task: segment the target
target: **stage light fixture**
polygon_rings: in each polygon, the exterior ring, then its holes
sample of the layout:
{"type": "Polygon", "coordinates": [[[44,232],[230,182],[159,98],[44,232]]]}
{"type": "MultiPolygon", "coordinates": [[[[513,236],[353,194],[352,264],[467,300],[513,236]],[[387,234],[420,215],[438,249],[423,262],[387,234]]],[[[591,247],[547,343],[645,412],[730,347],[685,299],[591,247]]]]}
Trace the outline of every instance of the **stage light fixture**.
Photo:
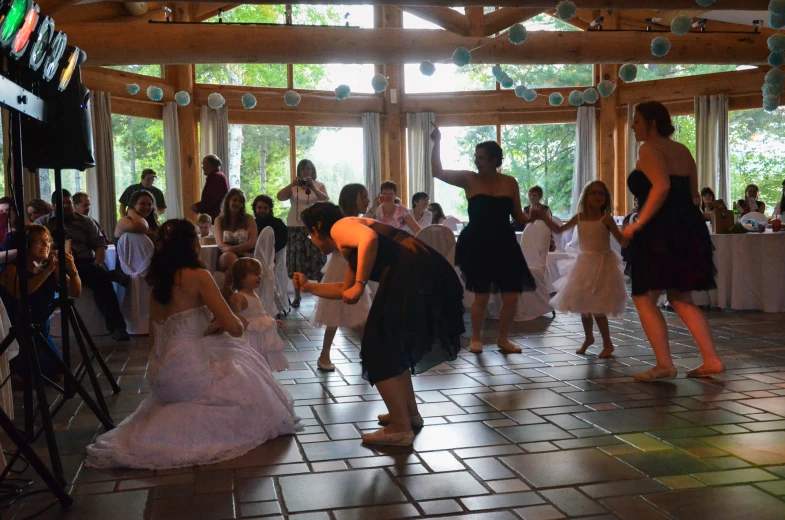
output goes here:
{"type": "Polygon", "coordinates": [[[28,67],[34,71],[38,71],[43,64],[55,32],[55,24],[51,17],[45,16],[41,21],[38,28],[33,37],[33,42],[28,63],[28,67]]]}
{"type": "Polygon", "coordinates": [[[26,15],[32,4],[32,0],[13,0],[9,10],[0,27],[0,44],[5,48],[10,47],[13,40],[25,20],[26,15]]]}
{"type": "Polygon", "coordinates": [[[21,58],[27,50],[29,42],[38,22],[39,18],[40,8],[33,2],[25,17],[24,22],[14,38],[11,47],[11,55],[17,60],[21,58]]]}
{"type": "Polygon", "coordinates": [[[45,81],[49,82],[54,78],[61,59],[64,53],[67,43],[67,35],[61,31],[57,31],[50,46],[44,61],[42,76],[45,81]]]}
{"type": "Polygon", "coordinates": [[[73,73],[79,61],[80,54],[81,50],[77,47],[73,47],[66,65],[62,70],[60,76],[58,89],[62,92],[67,88],[73,73]]]}

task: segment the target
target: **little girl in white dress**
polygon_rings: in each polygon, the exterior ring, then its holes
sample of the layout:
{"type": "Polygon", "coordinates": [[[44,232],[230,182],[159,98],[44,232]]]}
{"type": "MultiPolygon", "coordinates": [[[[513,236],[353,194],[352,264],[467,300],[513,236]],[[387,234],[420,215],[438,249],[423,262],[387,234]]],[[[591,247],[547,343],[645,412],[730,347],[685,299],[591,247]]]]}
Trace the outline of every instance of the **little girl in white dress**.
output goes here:
{"type": "Polygon", "coordinates": [[[607,186],[601,181],[593,181],[586,185],[580,197],[578,214],[560,227],[547,218],[542,220],[555,232],[561,233],[577,225],[580,239],[580,251],[570,273],[553,283],[557,293],[551,300],[551,304],[555,309],[563,312],[580,313],[586,340],[576,353],[583,354],[594,342],[592,317],[596,321],[603,339],[603,348],[598,358],[610,358],[614,349],[610,336],[607,315],[617,316],[624,313],[628,298],[620,256],[610,248],[610,234],[622,245],[627,242],[622,237],[611,215],[612,201],[607,186]]]}
{"type": "Polygon", "coordinates": [[[285,345],[278,333],[281,323],[268,315],[264,309],[261,301],[254,290],[262,285],[262,265],[258,260],[250,258],[240,258],[234,264],[232,268],[233,283],[232,288],[234,292],[229,299],[229,304],[234,313],[242,320],[245,330],[245,334],[251,346],[265,358],[271,370],[276,371],[282,371],[288,369],[288,361],[283,352],[285,345]]]}

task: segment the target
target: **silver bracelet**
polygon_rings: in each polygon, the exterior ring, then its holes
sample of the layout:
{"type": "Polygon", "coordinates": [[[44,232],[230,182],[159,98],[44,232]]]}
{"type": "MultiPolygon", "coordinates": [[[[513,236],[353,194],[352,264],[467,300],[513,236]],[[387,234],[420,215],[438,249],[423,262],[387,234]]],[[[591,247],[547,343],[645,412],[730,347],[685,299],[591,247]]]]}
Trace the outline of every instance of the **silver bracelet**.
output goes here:
{"type": "Polygon", "coordinates": [[[367,285],[367,281],[359,280],[355,280],[355,283],[358,284],[367,285]]]}

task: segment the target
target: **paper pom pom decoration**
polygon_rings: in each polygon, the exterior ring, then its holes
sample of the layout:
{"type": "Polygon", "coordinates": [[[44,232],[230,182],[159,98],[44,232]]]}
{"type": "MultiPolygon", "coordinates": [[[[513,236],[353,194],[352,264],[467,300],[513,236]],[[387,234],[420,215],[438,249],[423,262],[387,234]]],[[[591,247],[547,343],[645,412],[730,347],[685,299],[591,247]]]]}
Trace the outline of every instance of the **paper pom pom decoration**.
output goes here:
{"type": "Polygon", "coordinates": [[[549,101],[550,105],[555,106],[560,106],[564,102],[564,98],[563,95],[557,92],[553,92],[549,97],[549,101]]]}
{"type": "Polygon", "coordinates": [[[785,15],[781,15],[773,13],[770,13],[769,22],[770,27],[775,29],[779,29],[785,26],[785,15]]]}
{"type": "Polygon", "coordinates": [[[670,27],[672,33],[679,36],[687,34],[690,30],[692,23],[692,19],[685,15],[679,15],[672,20],[670,27]]]}
{"type": "Polygon", "coordinates": [[[508,37],[511,43],[515,45],[519,45],[525,42],[528,36],[526,27],[522,24],[519,23],[514,25],[509,29],[508,33],[508,37]]]}
{"type": "Polygon", "coordinates": [[[426,76],[432,76],[435,72],[435,65],[430,61],[426,60],[422,61],[419,68],[421,73],[426,76]]]}
{"type": "Polygon", "coordinates": [[[371,83],[374,92],[378,93],[382,93],[387,89],[388,85],[388,81],[387,77],[381,74],[377,74],[372,78],[371,83]]]}
{"type": "Polygon", "coordinates": [[[665,37],[660,36],[653,39],[651,43],[651,50],[652,54],[656,57],[663,57],[667,55],[671,47],[671,43],[669,39],[665,37]]]}
{"type": "Polygon", "coordinates": [[[347,85],[343,84],[336,87],[335,92],[336,98],[340,100],[344,100],[350,97],[351,93],[351,88],[347,85]]]}
{"type": "Polygon", "coordinates": [[[634,81],[636,79],[638,70],[636,65],[632,64],[625,64],[620,68],[619,72],[619,76],[623,81],[628,82],[634,81]]]}
{"type": "Polygon", "coordinates": [[[87,55],[85,51],[81,49],[80,48],[80,52],[78,60],[78,65],[82,65],[86,60],[87,59],[87,55]]]}
{"type": "Polygon", "coordinates": [[[257,103],[257,99],[251,93],[247,93],[242,96],[241,101],[244,108],[248,110],[253,109],[257,103]]]}
{"type": "Polygon", "coordinates": [[[293,107],[299,105],[301,101],[301,97],[299,93],[292,90],[290,90],[285,93],[284,97],[285,105],[293,107]]]}
{"type": "Polygon", "coordinates": [[[136,95],[140,90],[140,89],[139,85],[134,83],[135,84],[127,84],[126,87],[127,92],[131,95],[136,95]]]}
{"type": "Polygon", "coordinates": [[[498,82],[500,82],[500,78],[502,78],[503,70],[501,66],[497,64],[492,67],[491,71],[493,76],[497,81],[498,82]]]}
{"type": "Polygon", "coordinates": [[[456,66],[461,67],[467,65],[471,62],[471,53],[466,47],[460,46],[453,52],[452,57],[452,61],[456,66]]]}
{"type": "Polygon", "coordinates": [[[188,92],[184,91],[179,91],[173,96],[178,105],[183,106],[187,106],[190,102],[190,96],[188,92]]]}
{"type": "Polygon", "coordinates": [[[776,68],[771,70],[766,74],[765,79],[765,83],[772,85],[781,85],[785,79],[785,73],[779,69],[776,68]]]}
{"type": "Polygon", "coordinates": [[[769,12],[774,14],[781,15],[785,15],[785,0],[770,0],[768,8],[769,12]]]}
{"type": "Polygon", "coordinates": [[[598,91],[592,87],[585,90],[582,94],[582,98],[583,102],[590,104],[594,104],[598,101],[599,97],[598,91]]]}
{"type": "Polygon", "coordinates": [[[768,96],[780,96],[783,92],[783,85],[774,85],[764,84],[762,88],[763,97],[768,96]]]}
{"type": "Polygon", "coordinates": [[[583,99],[582,94],[579,90],[574,90],[569,93],[568,99],[569,103],[573,106],[579,106],[583,104],[583,99]]]}
{"type": "Polygon", "coordinates": [[[612,94],[615,89],[615,85],[612,81],[608,80],[603,80],[598,83],[597,88],[598,93],[603,97],[607,98],[612,94]]]}
{"type": "Polygon", "coordinates": [[[534,101],[536,99],[537,95],[536,90],[527,88],[525,92],[523,94],[523,98],[528,102],[534,101]]]}
{"type": "Polygon", "coordinates": [[[502,87],[502,88],[507,89],[513,88],[514,83],[513,79],[509,76],[505,74],[501,79],[500,83],[502,87]]]}
{"type": "Polygon", "coordinates": [[[779,34],[774,34],[768,38],[767,42],[769,50],[773,52],[785,52],[785,35],[779,34]]]}
{"type": "Polygon", "coordinates": [[[717,1],[715,0],[696,0],[696,2],[699,6],[703,7],[707,7],[712,5],[717,1]]]}
{"type": "Polygon", "coordinates": [[[161,100],[163,97],[163,92],[161,88],[154,86],[149,86],[146,91],[146,93],[149,99],[156,102],[161,100]]]}
{"type": "Polygon", "coordinates": [[[518,85],[520,86],[516,86],[514,90],[516,97],[520,98],[524,98],[524,95],[527,89],[527,87],[523,85],[518,85]]]}
{"type": "Polygon", "coordinates": [[[773,67],[779,67],[785,64],[785,53],[779,52],[771,52],[768,57],[768,63],[773,67]]]}
{"type": "Polygon", "coordinates": [[[217,93],[211,93],[208,97],[208,105],[210,108],[217,109],[221,108],[225,103],[225,99],[221,94],[217,93]]]}
{"type": "Polygon", "coordinates": [[[577,7],[572,1],[568,0],[563,0],[557,5],[556,10],[556,14],[559,19],[566,21],[572,19],[575,15],[577,11],[577,7]]]}

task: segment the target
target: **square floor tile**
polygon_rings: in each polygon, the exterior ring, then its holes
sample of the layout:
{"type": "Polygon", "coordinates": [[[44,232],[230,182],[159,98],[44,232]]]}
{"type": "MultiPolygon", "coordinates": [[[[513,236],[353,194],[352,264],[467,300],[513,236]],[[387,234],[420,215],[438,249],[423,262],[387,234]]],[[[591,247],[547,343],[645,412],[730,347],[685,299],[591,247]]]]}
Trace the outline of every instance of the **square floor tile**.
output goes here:
{"type": "Polygon", "coordinates": [[[498,392],[479,394],[477,396],[501,411],[516,410],[562,406],[569,406],[574,404],[574,401],[567,399],[548,389],[537,389],[533,390],[524,390],[504,392],[498,392]]]}
{"type": "Polygon", "coordinates": [[[785,431],[751,433],[706,437],[699,439],[704,442],[747,461],[760,465],[785,464],[785,431]]]}
{"type": "Polygon", "coordinates": [[[497,431],[511,440],[516,443],[523,443],[570,439],[574,436],[552,424],[534,424],[531,425],[497,428],[497,431]]]}
{"type": "Polygon", "coordinates": [[[785,516],[785,503],[752,486],[737,486],[733,487],[705,488],[667,492],[644,496],[647,500],[676,518],[688,520],[692,519],[731,520],[749,519],[760,520],[782,520],[785,516]]]}
{"type": "Polygon", "coordinates": [[[751,422],[755,420],[726,410],[711,410],[691,411],[671,414],[678,417],[703,426],[708,426],[722,424],[733,424],[751,422]]]}
{"type": "Polygon", "coordinates": [[[631,410],[615,410],[581,413],[575,416],[580,419],[615,434],[620,433],[641,432],[655,430],[688,427],[691,423],[664,413],[648,409],[633,409],[631,410]]]}
{"type": "Polygon", "coordinates": [[[767,411],[776,415],[785,416],[785,397],[770,397],[768,398],[761,398],[750,400],[745,400],[744,404],[767,411]]]}
{"type": "Polygon", "coordinates": [[[654,477],[676,475],[682,475],[700,472],[713,471],[713,467],[699,460],[680,450],[663,451],[622,455],[618,458],[649,476],[654,477]]]}
{"type": "Polygon", "coordinates": [[[594,449],[573,450],[527,454],[501,458],[502,461],[522,476],[536,488],[558,487],[612,480],[622,480],[640,478],[644,476],[638,471],[606,454],[594,449]]]}
{"type": "Polygon", "coordinates": [[[312,474],[280,477],[279,481],[286,506],[290,512],[294,512],[386,504],[406,501],[405,497],[386,472],[381,469],[367,469],[332,473],[312,474]]]}
{"type": "Polygon", "coordinates": [[[419,452],[424,451],[449,450],[454,449],[509,444],[509,441],[481,422],[464,423],[426,426],[415,436],[414,449],[419,452]]]}
{"type": "Polygon", "coordinates": [[[453,472],[451,473],[443,473],[411,476],[399,478],[401,482],[406,488],[414,499],[418,501],[489,494],[489,491],[468,472],[453,472]]]}

